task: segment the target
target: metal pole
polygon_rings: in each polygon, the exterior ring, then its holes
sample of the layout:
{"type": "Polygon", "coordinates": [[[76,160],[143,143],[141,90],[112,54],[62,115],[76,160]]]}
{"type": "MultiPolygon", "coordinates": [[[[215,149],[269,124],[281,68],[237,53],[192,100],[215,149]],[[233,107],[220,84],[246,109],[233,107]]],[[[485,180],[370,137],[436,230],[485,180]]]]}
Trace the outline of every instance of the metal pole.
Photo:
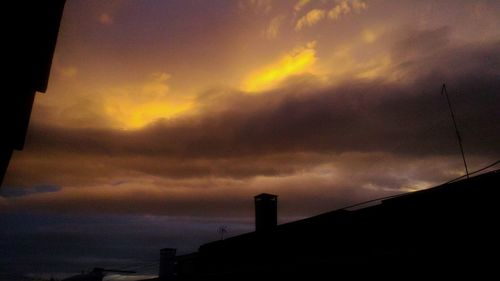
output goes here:
{"type": "Polygon", "coordinates": [[[452,106],[447,92],[445,84],[443,84],[441,94],[445,94],[449,108],[454,126],[456,134],[460,149],[464,165],[466,173],[466,177],[469,178],[469,174],[465,156],[462,144],[462,140],[457,126],[453,110],[452,111],[452,106]]]}

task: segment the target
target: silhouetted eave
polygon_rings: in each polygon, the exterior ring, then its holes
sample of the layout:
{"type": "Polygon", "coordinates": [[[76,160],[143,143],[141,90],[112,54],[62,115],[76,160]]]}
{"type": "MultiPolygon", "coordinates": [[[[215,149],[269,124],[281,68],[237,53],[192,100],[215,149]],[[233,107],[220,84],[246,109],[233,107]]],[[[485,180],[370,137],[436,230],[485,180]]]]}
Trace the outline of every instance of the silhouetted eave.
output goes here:
{"type": "Polygon", "coordinates": [[[23,150],[25,139],[36,92],[46,92],[50,71],[65,0],[51,0],[49,1],[4,1],[2,8],[5,14],[11,15],[2,17],[2,37],[4,57],[3,63],[4,73],[0,103],[0,124],[2,139],[0,150],[0,185],[2,181],[14,149],[23,150]]]}

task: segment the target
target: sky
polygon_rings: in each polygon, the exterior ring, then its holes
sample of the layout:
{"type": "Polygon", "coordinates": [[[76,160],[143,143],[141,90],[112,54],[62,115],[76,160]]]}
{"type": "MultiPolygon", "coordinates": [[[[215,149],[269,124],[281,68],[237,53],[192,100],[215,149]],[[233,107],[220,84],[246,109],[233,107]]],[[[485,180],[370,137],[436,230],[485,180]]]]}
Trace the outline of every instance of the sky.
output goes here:
{"type": "Polygon", "coordinates": [[[455,113],[470,171],[476,170],[500,159],[500,94],[500,1],[460,1],[304,0],[118,1],[74,0],[66,2],[47,91],[36,95],[24,151],[15,151],[0,191],[0,267],[30,273],[67,272],[104,265],[119,266],[155,261],[162,247],[174,247],[181,253],[193,252],[200,244],[219,239],[218,228],[224,224],[230,236],[253,230],[253,196],[263,192],[279,195],[279,224],[337,209],[370,199],[431,187],[465,174],[446,99],[440,92],[445,82],[455,113]]]}

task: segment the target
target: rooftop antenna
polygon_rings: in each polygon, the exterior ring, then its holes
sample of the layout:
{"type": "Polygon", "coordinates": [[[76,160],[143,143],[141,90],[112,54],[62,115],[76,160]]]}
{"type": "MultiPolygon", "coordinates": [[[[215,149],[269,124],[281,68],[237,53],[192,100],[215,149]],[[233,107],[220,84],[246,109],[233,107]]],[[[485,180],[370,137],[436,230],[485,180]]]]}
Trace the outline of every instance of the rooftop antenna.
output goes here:
{"type": "Polygon", "coordinates": [[[454,114],[450,100],[446,89],[446,85],[444,83],[442,86],[441,94],[446,96],[447,101],[451,115],[451,116],[454,126],[456,134],[460,149],[465,169],[467,179],[469,178],[469,174],[465,156],[462,144],[462,140],[457,126],[454,114]]]}
{"type": "Polygon", "coordinates": [[[218,230],[218,231],[221,236],[221,240],[224,240],[224,236],[227,232],[227,226],[225,225],[223,225],[219,227],[218,230]]]}

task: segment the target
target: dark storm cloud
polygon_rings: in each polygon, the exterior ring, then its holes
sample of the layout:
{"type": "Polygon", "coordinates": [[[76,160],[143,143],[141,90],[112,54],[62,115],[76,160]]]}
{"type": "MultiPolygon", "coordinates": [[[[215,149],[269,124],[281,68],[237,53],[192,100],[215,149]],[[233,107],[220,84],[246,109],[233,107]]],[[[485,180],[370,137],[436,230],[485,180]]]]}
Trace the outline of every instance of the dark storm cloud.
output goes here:
{"type": "Polygon", "coordinates": [[[462,43],[457,39],[453,39],[453,30],[449,27],[441,27],[441,28],[430,30],[411,30],[399,31],[402,33],[409,33],[404,37],[395,43],[392,49],[391,56],[399,72],[406,73],[407,76],[411,75],[415,79],[425,79],[434,82],[427,77],[430,75],[440,75],[434,78],[453,79],[449,82],[463,82],[463,84],[470,84],[476,82],[477,77],[482,77],[486,78],[492,76],[498,80],[500,61],[500,55],[498,49],[500,45],[500,40],[486,42],[462,43]],[[467,75],[469,79],[462,79],[467,75]]]}
{"type": "Polygon", "coordinates": [[[392,52],[393,59],[394,59],[402,64],[409,63],[413,63],[426,56],[433,56],[438,51],[445,49],[449,50],[450,38],[452,31],[450,27],[445,26],[436,29],[428,30],[419,30],[408,28],[404,28],[398,31],[401,35],[400,36],[401,40],[397,40],[393,47],[392,52]]]}
{"type": "MultiPolygon", "coordinates": [[[[284,221],[289,221],[291,217],[312,215],[350,205],[354,203],[400,192],[397,188],[384,190],[376,188],[362,188],[365,183],[349,177],[348,171],[345,180],[337,181],[332,177],[314,173],[303,173],[286,177],[265,177],[246,182],[217,179],[196,182],[198,189],[190,189],[179,182],[174,183],[175,187],[162,187],[144,192],[147,186],[137,183],[122,187],[97,186],[92,187],[64,189],[60,192],[46,196],[41,195],[32,197],[12,198],[0,206],[0,212],[29,210],[33,212],[75,213],[86,214],[146,214],[206,218],[215,217],[238,218],[251,218],[253,214],[253,196],[264,191],[281,195],[280,216],[284,221]],[[303,193],[304,187],[308,190],[307,194],[303,193]]],[[[403,180],[389,175],[388,178],[402,182],[403,180]]],[[[162,181],[156,184],[161,185],[162,181]]]]}
{"type": "Polygon", "coordinates": [[[381,151],[414,155],[430,155],[455,153],[456,149],[446,101],[440,93],[442,83],[446,82],[457,113],[458,122],[463,130],[464,142],[470,153],[486,155],[499,155],[500,130],[498,126],[500,97],[498,90],[500,86],[500,43],[454,46],[444,42],[448,29],[415,33],[395,46],[394,55],[401,62],[395,66],[394,73],[404,78],[400,81],[374,80],[351,80],[334,87],[319,87],[307,79],[276,91],[256,96],[249,96],[236,92],[226,94],[221,98],[203,100],[217,109],[203,112],[199,116],[155,123],[140,131],[124,131],[97,129],[74,129],[34,126],[29,137],[31,147],[51,151],[61,151],[112,156],[127,155],[158,155],[176,158],[227,158],[280,153],[312,152],[381,151]],[[229,101],[212,104],[232,94],[229,101]]]}

